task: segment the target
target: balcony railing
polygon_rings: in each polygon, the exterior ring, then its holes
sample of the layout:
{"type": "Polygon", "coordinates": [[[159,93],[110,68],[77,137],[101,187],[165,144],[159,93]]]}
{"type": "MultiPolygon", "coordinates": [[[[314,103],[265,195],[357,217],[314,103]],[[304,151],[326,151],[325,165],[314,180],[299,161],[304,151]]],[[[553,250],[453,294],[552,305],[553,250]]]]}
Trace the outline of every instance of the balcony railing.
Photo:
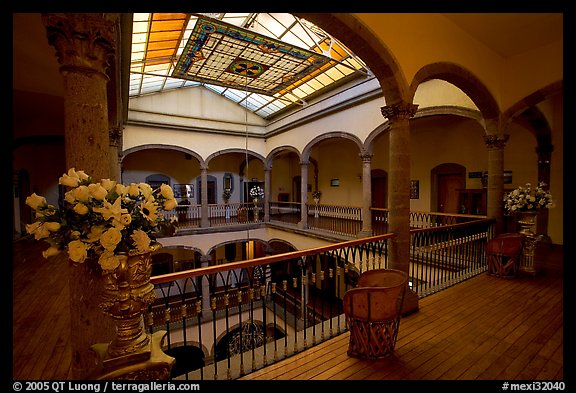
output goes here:
{"type": "MultiPolygon", "coordinates": [[[[347,330],[341,310],[341,300],[345,291],[354,286],[358,277],[363,271],[388,267],[388,251],[393,234],[384,234],[343,242],[323,247],[298,251],[245,261],[229,263],[156,276],[151,279],[159,299],[151,306],[147,326],[150,331],[167,330],[165,342],[167,353],[176,358],[172,377],[179,379],[234,379],[308,348],[347,330]]],[[[486,270],[485,246],[493,231],[494,220],[475,216],[439,219],[437,214],[417,214],[421,227],[416,227],[410,232],[411,256],[409,267],[409,286],[420,298],[467,279],[486,270]],[[441,226],[440,223],[458,222],[441,226]]],[[[270,221],[285,215],[299,215],[296,204],[270,206],[270,221]],[[273,207],[296,209],[273,212],[273,207]]],[[[333,220],[345,220],[339,216],[333,220]]]]}

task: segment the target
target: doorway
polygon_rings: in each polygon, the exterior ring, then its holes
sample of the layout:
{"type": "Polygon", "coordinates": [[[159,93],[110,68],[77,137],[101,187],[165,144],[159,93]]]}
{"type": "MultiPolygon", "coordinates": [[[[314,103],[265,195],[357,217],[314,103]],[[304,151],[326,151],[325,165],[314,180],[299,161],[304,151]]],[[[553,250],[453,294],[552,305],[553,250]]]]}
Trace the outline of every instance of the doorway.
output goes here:
{"type": "Polygon", "coordinates": [[[459,213],[459,199],[458,190],[465,188],[465,176],[466,170],[464,166],[452,163],[438,165],[438,166],[432,169],[432,181],[431,206],[434,211],[445,213],[459,213]]]}
{"type": "MultiPolygon", "coordinates": [[[[207,204],[216,204],[217,185],[217,181],[215,177],[211,175],[207,175],[207,204]]],[[[202,204],[202,182],[199,176],[197,179],[197,188],[198,190],[196,198],[197,204],[202,204]]]]}
{"type": "Polygon", "coordinates": [[[387,172],[381,169],[375,169],[371,171],[371,208],[387,208],[387,172]]]}

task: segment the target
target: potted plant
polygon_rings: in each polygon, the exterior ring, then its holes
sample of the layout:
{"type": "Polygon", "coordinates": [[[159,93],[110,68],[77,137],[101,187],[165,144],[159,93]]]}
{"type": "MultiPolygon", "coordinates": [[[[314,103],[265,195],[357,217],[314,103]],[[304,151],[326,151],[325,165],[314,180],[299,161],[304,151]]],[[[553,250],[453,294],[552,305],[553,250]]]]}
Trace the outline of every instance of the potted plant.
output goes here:
{"type": "Polygon", "coordinates": [[[520,233],[527,235],[534,235],[531,229],[535,223],[536,217],[540,210],[553,207],[554,205],[552,197],[549,191],[545,190],[546,184],[541,181],[537,186],[533,188],[530,182],[524,186],[520,186],[505,195],[504,200],[504,207],[509,213],[518,215],[518,222],[521,227],[520,233]]]}
{"type": "Polygon", "coordinates": [[[151,271],[151,254],[162,247],[155,239],[174,219],[168,219],[160,212],[174,209],[177,205],[172,188],[166,183],[155,189],[146,183],[135,183],[124,185],[108,179],[96,182],[83,171],[72,168],[59,178],[59,184],[68,187],[62,206],[58,208],[48,203],[44,197],[34,193],[26,198],[26,204],[34,210],[35,222],[26,226],[26,231],[38,240],[46,241],[50,246],[41,254],[47,259],[65,251],[73,264],[92,264],[102,270],[103,290],[100,308],[113,319],[117,327],[116,336],[107,348],[107,356],[114,358],[141,351],[150,346],[150,340],[144,330],[143,314],[156,297],[153,285],[149,282],[151,271]]]}
{"type": "Polygon", "coordinates": [[[317,218],[319,217],[318,206],[320,200],[321,194],[322,193],[318,190],[315,190],[312,194],[313,199],[315,203],[315,208],[314,217],[317,218]]]}

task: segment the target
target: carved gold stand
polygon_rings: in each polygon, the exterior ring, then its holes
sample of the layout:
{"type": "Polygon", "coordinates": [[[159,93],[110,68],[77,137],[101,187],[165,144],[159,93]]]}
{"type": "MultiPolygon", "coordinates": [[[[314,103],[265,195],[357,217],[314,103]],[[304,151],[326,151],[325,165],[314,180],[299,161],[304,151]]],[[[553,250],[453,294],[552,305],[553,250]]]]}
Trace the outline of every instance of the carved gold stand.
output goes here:
{"type": "Polygon", "coordinates": [[[532,230],[536,223],[537,211],[531,211],[527,212],[521,212],[518,221],[521,228],[519,232],[525,236],[525,240],[523,250],[523,257],[519,270],[530,275],[534,275],[537,273],[534,259],[535,249],[538,241],[540,240],[540,236],[535,234],[532,230]]]}
{"type": "Polygon", "coordinates": [[[109,343],[94,344],[91,348],[97,353],[99,360],[99,370],[93,379],[143,379],[168,379],[175,359],[165,354],[162,350],[162,340],[167,332],[159,331],[153,334],[147,334],[144,325],[143,314],[156,298],[154,287],[150,282],[151,269],[151,254],[161,248],[160,243],[153,243],[150,252],[122,254],[118,256],[120,262],[118,267],[112,270],[107,270],[103,272],[104,288],[100,305],[103,312],[112,318],[116,326],[116,333],[114,339],[109,343]]]}
{"type": "Polygon", "coordinates": [[[162,342],[167,331],[158,331],[148,336],[150,338],[149,343],[146,347],[136,352],[117,357],[111,357],[108,353],[109,344],[102,343],[93,345],[92,349],[97,353],[99,370],[93,379],[98,380],[169,380],[171,369],[175,362],[174,358],[167,355],[162,351],[162,342]]]}

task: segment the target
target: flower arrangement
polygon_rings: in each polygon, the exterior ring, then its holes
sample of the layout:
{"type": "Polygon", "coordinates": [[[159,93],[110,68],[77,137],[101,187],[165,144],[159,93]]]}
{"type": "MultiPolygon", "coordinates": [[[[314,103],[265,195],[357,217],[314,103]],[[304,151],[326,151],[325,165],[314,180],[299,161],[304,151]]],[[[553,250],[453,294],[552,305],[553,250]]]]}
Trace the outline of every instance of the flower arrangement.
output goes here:
{"type": "Polygon", "coordinates": [[[536,211],[541,209],[553,207],[553,202],[551,194],[543,188],[547,185],[541,181],[536,188],[532,188],[532,184],[527,182],[525,186],[520,186],[504,196],[505,210],[511,213],[517,212],[536,211]]]}
{"type": "Polygon", "coordinates": [[[225,203],[228,203],[229,199],[230,199],[232,194],[230,190],[231,189],[226,188],[223,192],[222,197],[224,199],[225,203]]]}
{"type": "Polygon", "coordinates": [[[36,240],[43,240],[51,245],[42,254],[46,259],[66,250],[71,261],[82,263],[88,258],[97,256],[100,266],[105,270],[113,270],[120,265],[120,255],[149,252],[155,237],[168,221],[160,212],[174,209],[177,205],[172,188],[165,183],[155,190],[147,183],[133,183],[126,186],[109,179],[103,179],[99,182],[94,182],[92,178],[83,171],[77,171],[73,168],[59,178],[59,184],[70,188],[65,194],[63,205],[59,209],[47,203],[45,198],[34,193],[26,199],[26,204],[35,211],[35,222],[26,226],[27,233],[34,235],[36,240]]]}
{"type": "Polygon", "coordinates": [[[313,199],[320,199],[322,193],[320,192],[322,191],[316,190],[315,191],[311,193],[313,194],[312,195],[313,199]]]}
{"type": "Polygon", "coordinates": [[[262,188],[262,187],[256,185],[251,188],[249,192],[250,196],[254,199],[256,199],[260,198],[264,196],[264,191],[262,188]]]}

